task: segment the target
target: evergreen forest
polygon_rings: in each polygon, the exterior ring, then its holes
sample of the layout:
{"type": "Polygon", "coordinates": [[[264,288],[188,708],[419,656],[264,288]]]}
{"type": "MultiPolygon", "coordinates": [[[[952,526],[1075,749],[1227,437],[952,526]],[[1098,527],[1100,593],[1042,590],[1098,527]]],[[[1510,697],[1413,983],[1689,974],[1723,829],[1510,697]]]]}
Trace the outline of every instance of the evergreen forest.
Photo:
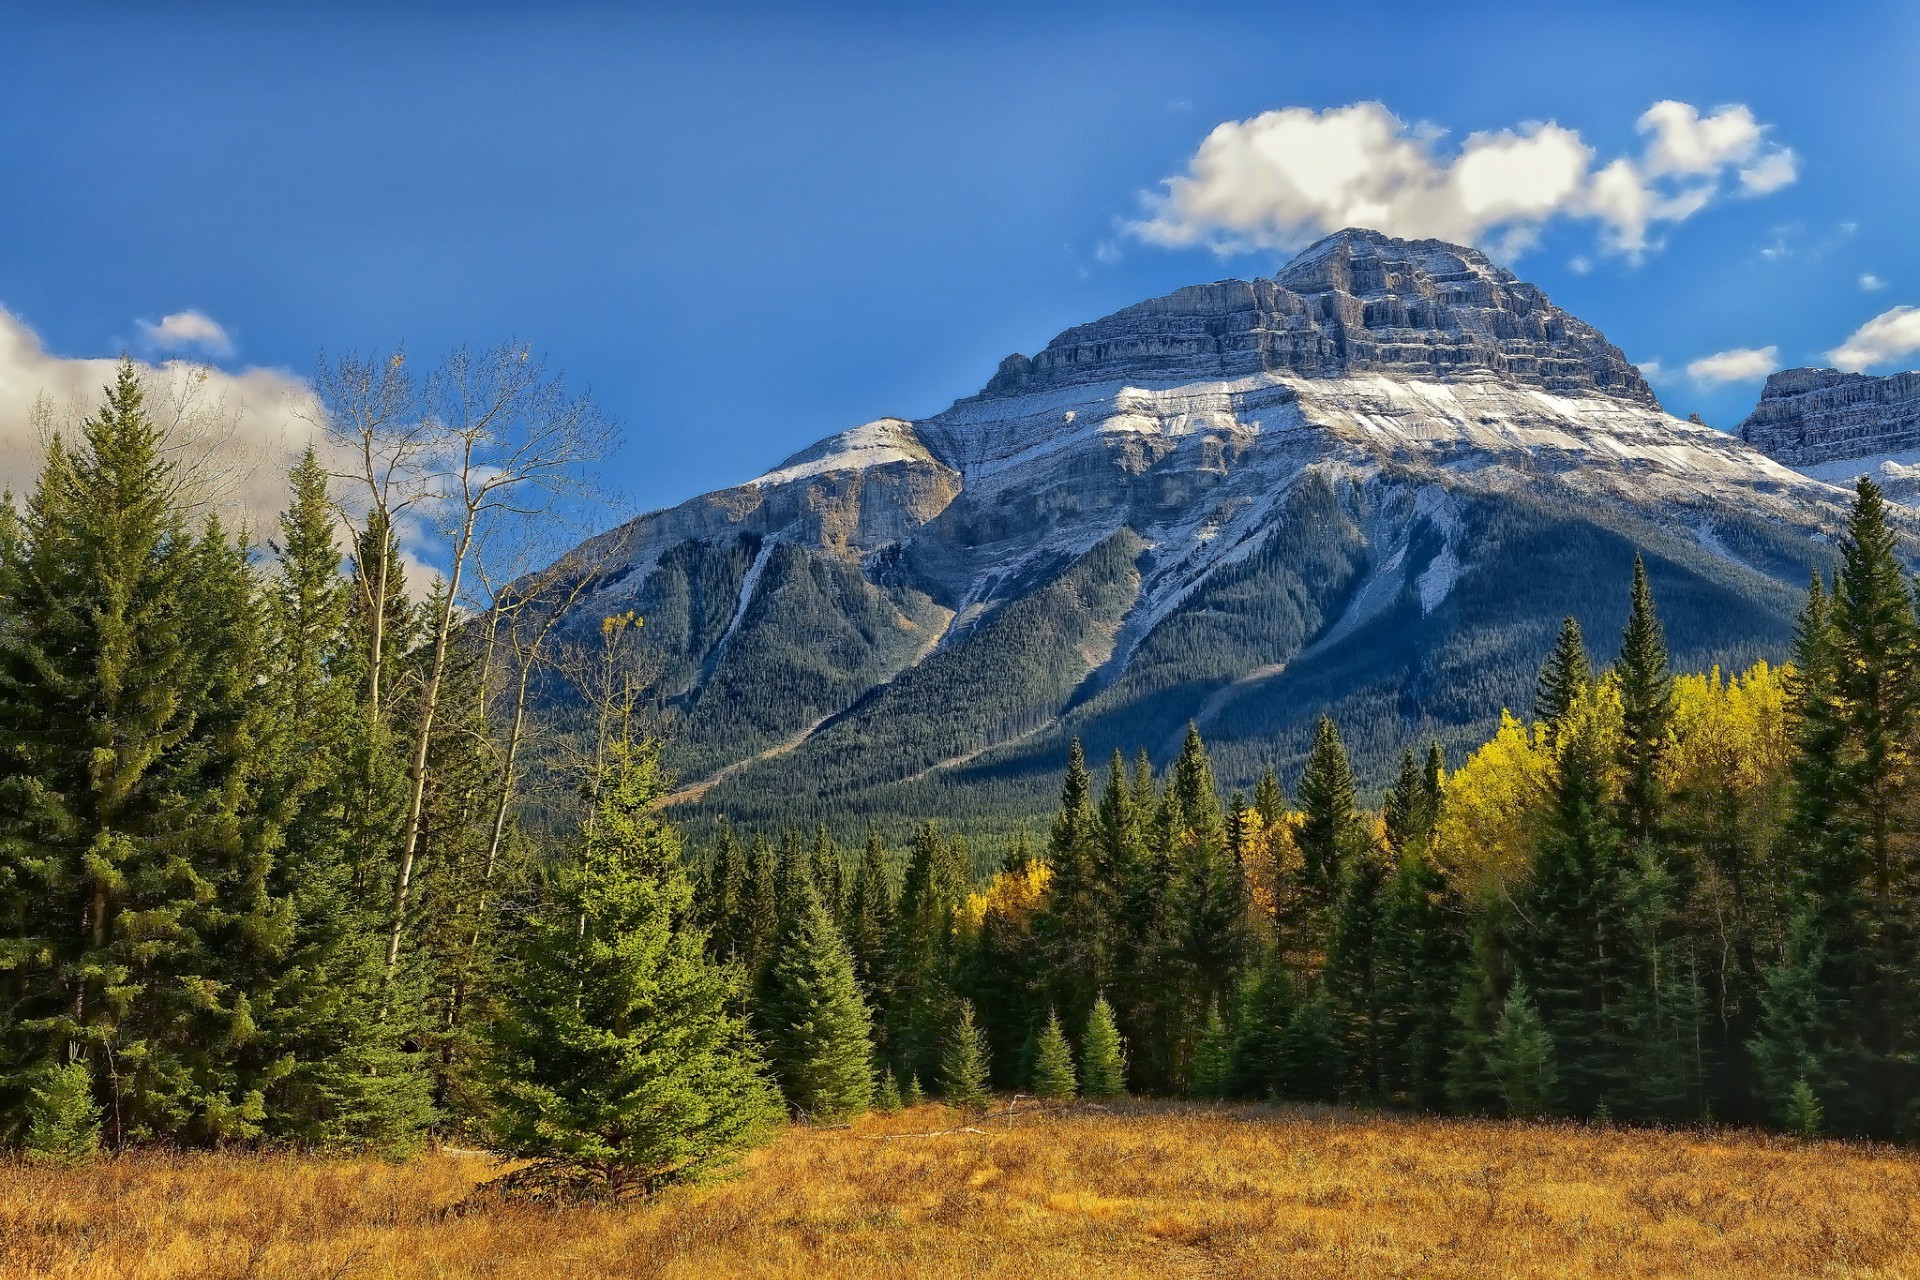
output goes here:
{"type": "Polygon", "coordinates": [[[788,1119],[835,1120],[933,1097],[978,1112],[1000,1095],[1265,1099],[1629,1123],[1729,1122],[1912,1141],[1920,1131],[1920,619],[1878,489],[1861,481],[1834,573],[1811,581],[1789,664],[1675,673],[1645,570],[1621,575],[1629,621],[1599,649],[1570,619],[1541,663],[1534,702],[1461,761],[1411,741],[1378,809],[1362,803],[1342,734],[1376,740],[1395,726],[1320,723],[1300,775],[1223,797],[1197,730],[1165,769],[1143,752],[1093,762],[1071,747],[1052,816],[986,852],[923,813],[905,850],[878,834],[844,848],[828,829],[715,830],[695,849],[669,822],[670,785],[633,657],[645,617],[613,615],[586,641],[560,645],[551,624],[593,567],[565,559],[549,573],[502,573],[504,528],[542,507],[508,485],[560,482],[581,469],[593,414],[518,352],[458,357],[417,385],[400,358],[340,361],[320,383],[334,429],[362,445],[363,472],[344,476],[312,450],[288,478],[285,512],[264,536],[212,516],[126,364],[85,423],[52,439],[36,486],[0,514],[0,1140],[53,1160],[149,1144],[407,1151],[449,1135],[525,1160],[518,1184],[630,1197],[718,1169],[788,1119]],[[453,558],[431,589],[410,590],[399,530],[430,505],[453,558]],[[559,680],[572,691],[555,723],[528,691],[559,680]],[[505,406],[462,421],[457,404],[505,406]]]}

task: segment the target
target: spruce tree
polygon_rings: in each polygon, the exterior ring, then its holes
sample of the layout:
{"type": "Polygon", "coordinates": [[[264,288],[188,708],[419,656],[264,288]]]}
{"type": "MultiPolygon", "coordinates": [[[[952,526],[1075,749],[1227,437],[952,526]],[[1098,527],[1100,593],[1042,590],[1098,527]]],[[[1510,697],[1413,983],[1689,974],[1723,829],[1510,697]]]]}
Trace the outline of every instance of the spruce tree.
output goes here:
{"type": "Polygon", "coordinates": [[[69,1164],[87,1161],[98,1153],[101,1141],[103,1108],[94,1098],[90,1071],[78,1061],[44,1068],[29,1087],[25,1109],[24,1148],[30,1155],[44,1161],[69,1164]]]}
{"type": "Polygon", "coordinates": [[[1577,619],[1569,616],[1564,619],[1554,648],[1541,668],[1536,684],[1534,704],[1534,720],[1547,727],[1550,736],[1584,695],[1593,682],[1592,668],[1577,619]]]}
{"type": "Polygon", "coordinates": [[[765,1134],[778,1117],[779,1097],[735,1007],[740,997],[732,972],[707,960],[702,932],[691,921],[692,902],[677,835],[660,817],[656,803],[665,793],[654,744],[616,740],[609,748],[595,821],[576,860],[561,868],[550,907],[529,923],[520,979],[509,990],[496,1032],[494,1140],[503,1155],[534,1161],[523,1180],[554,1182],[613,1199],[643,1193],[720,1168],[765,1134]]]}
{"type": "Polygon", "coordinates": [[[891,998],[890,955],[894,925],[894,891],[891,867],[877,829],[870,823],[861,861],[850,890],[846,938],[857,978],[876,1010],[885,1010],[891,998]]]}
{"type": "Polygon", "coordinates": [[[1302,858],[1303,889],[1309,902],[1322,910],[1330,906],[1339,893],[1345,864],[1364,846],[1366,838],[1358,808],[1353,774],[1337,728],[1329,717],[1320,717],[1298,789],[1302,818],[1297,840],[1302,858]]]}
{"type": "Polygon", "coordinates": [[[1037,923],[1038,942],[1044,957],[1042,978],[1055,1006],[1076,1010],[1089,1006],[1093,993],[1109,974],[1107,924],[1091,781],[1080,742],[1071,741],[1059,809],[1050,834],[1046,855],[1050,873],[1045,906],[1037,923]]]}
{"type": "Polygon", "coordinates": [[[1520,969],[1559,1057],[1561,1093],[1574,1114],[1587,1114],[1604,1101],[1619,1105],[1633,1051],[1627,1025],[1631,986],[1642,970],[1631,952],[1630,885],[1605,781],[1607,754],[1597,721],[1590,714],[1562,727],[1551,817],[1524,896],[1523,915],[1529,926],[1519,937],[1520,969]]]}
{"type": "Polygon", "coordinates": [[[272,864],[269,885],[292,904],[289,927],[266,960],[279,981],[275,1001],[255,1014],[272,1078],[266,1089],[268,1134],[302,1144],[404,1151],[413,1147],[434,1117],[422,1055],[405,1051],[406,1023],[379,1013],[387,994],[376,936],[381,921],[366,897],[355,892],[355,846],[364,733],[347,624],[350,585],[342,578],[326,474],[311,447],[289,475],[290,500],[271,548],[277,569],[268,598],[271,667],[264,805],[285,815],[284,845],[272,864]]]}
{"type": "Polygon", "coordinates": [[[184,530],[178,472],[168,460],[131,363],[125,361],[73,446],[54,441],[24,518],[5,540],[9,558],[0,582],[0,855],[24,907],[5,952],[13,993],[0,1064],[0,1088],[17,1116],[26,1084],[54,1061],[84,1063],[100,1100],[115,1098],[106,1137],[114,1145],[151,1136],[208,1143],[257,1135],[264,1110],[259,1078],[237,1060],[236,1048],[255,1042],[259,967],[227,950],[226,941],[277,928],[285,913],[261,882],[275,833],[250,800],[259,710],[247,701],[258,678],[253,587],[244,557],[216,526],[198,542],[184,530]]]}
{"type": "Polygon", "coordinates": [[[955,1019],[940,1060],[940,1084],[942,1099],[950,1106],[967,1113],[984,1111],[991,1100],[989,1073],[991,1054],[984,1031],[977,1024],[972,1002],[964,999],[957,1002],[955,1019]]]}
{"type": "Polygon", "coordinates": [[[1123,1046],[1111,1007],[1101,994],[1096,999],[1089,1016],[1082,1044],[1081,1088],[1084,1096],[1094,1100],[1112,1100],[1126,1095],[1126,1066],[1123,1046]]]}
{"type": "Polygon", "coordinates": [[[1182,987],[1182,1023],[1177,1030],[1182,1058],[1196,1051],[1206,1010],[1231,997],[1251,948],[1245,875],[1239,862],[1229,852],[1210,761],[1197,729],[1190,723],[1183,750],[1174,767],[1170,789],[1176,834],[1172,910],[1178,928],[1173,975],[1182,987]]]}
{"type": "Polygon", "coordinates": [[[873,1089],[870,1015],[857,984],[845,944],[812,885],[803,883],[783,922],[770,971],[768,995],[759,1006],[760,1028],[775,1075],[791,1108],[808,1117],[837,1119],[861,1113],[870,1105],[873,1089]]]}
{"type": "Polygon", "coordinates": [[[1070,1047],[1062,1028],[1056,1011],[1049,1010],[1048,1021],[1037,1039],[1032,1082],[1034,1093],[1043,1100],[1059,1101],[1073,1098],[1079,1089],[1070,1047]]]}
{"type": "Polygon", "coordinates": [[[1505,1000],[1488,1051],[1489,1067],[1500,1084],[1509,1116],[1537,1116],[1545,1113],[1553,1102],[1557,1077],[1553,1043],[1529,997],[1524,981],[1516,981],[1505,1000]]]}
{"type": "Polygon", "coordinates": [[[1232,1087],[1234,1035],[1222,1015],[1217,1002],[1210,1002],[1196,1049],[1192,1092],[1195,1097],[1207,1099],[1221,1099],[1229,1096],[1232,1087]]]}
{"type": "Polygon", "coordinates": [[[1323,979],[1330,1006],[1343,1069],[1343,1093],[1362,1101],[1378,1101],[1386,1095],[1388,1040],[1381,986],[1381,966],[1385,873],[1382,859],[1373,849],[1361,849],[1348,859],[1343,869],[1341,893],[1335,907],[1329,947],[1323,979]]]}
{"type": "Polygon", "coordinates": [[[1663,631],[1656,614],[1644,561],[1635,554],[1630,615],[1623,634],[1621,652],[1614,669],[1622,710],[1621,761],[1623,769],[1622,824],[1629,840],[1642,842],[1656,838],[1661,810],[1660,766],[1673,713],[1674,690],[1663,631]]]}
{"type": "Polygon", "coordinates": [[[964,861],[964,853],[929,820],[916,831],[897,909],[889,964],[893,988],[885,1018],[888,1050],[906,1071],[938,1079],[940,1059],[954,1019],[955,981],[959,953],[958,918],[971,886],[971,871],[964,861]]]}

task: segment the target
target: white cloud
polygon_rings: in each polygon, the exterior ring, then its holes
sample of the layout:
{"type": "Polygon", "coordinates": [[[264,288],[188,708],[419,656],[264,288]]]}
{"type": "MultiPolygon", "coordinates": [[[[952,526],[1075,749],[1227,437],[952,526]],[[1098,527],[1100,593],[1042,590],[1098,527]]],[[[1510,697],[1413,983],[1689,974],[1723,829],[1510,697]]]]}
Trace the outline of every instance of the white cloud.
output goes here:
{"type": "Polygon", "coordinates": [[[1666,372],[1661,361],[1654,359],[1636,361],[1636,367],[1644,378],[1651,383],[1663,379],[1666,372]]]}
{"type": "MultiPolygon", "coordinates": [[[[182,458],[197,464],[220,507],[264,535],[285,503],[285,473],[312,436],[309,390],[304,382],[280,371],[255,367],[232,373],[180,361],[141,365],[150,407],[157,421],[171,432],[182,458]]],[[[115,377],[117,358],[66,358],[49,353],[36,333],[12,313],[0,307],[0,479],[19,496],[29,491],[39,470],[45,430],[73,431],[98,404],[103,387],[115,377]]]]}
{"type": "Polygon", "coordinates": [[[1869,272],[1861,275],[1858,279],[1858,284],[1861,289],[1869,292],[1881,290],[1886,287],[1887,282],[1876,274],[1869,272]]]}
{"type": "Polygon", "coordinates": [[[1876,316],[1861,326],[1838,347],[1828,353],[1828,359],[1839,369],[1855,372],[1901,359],[1920,348],[1920,310],[1910,306],[1896,306],[1876,316]]]}
{"type": "Polygon", "coordinates": [[[225,328],[211,318],[198,311],[188,310],[167,315],[157,324],[140,320],[140,327],[154,348],[167,352],[195,349],[217,356],[230,356],[233,352],[233,343],[225,328]]]}
{"type": "Polygon", "coordinates": [[[1108,239],[1099,242],[1092,253],[1096,261],[1104,265],[1112,265],[1121,261],[1123,255],[1118,245],[1114,240],[1108,239]]]}
{"type": "Polygon", "coordinates": [[[1604,248],[1636,258],[1650,247],[1653,228],[1683,221],[1730,191],[1759,195],[1795,180],[1794,153],[1766,140],[1766,130],[1745,106],[1725,106],[1704,117],[1689,103],[1657,102],[1637,122],[1648,143],[1639,159],[1621,156],[1596,167],[1597,154],[1577,132],[1549,121],[1471,134],[1452,152],[1441,151],[1442,129],[1403,121],[1377,101],[1321,110],[1286,108],[1216,126],[1191,157],[1183,174],[1166,180],[1160,192],[1142,193],[1147,215],[1127,226],[1141,240],[1172,247],[1204,245],[1222,254],[1259,249],[1293,249],[1345,226],[1364,226],[1395,235],[1483,243],[1517,253],[1530,245],[1546,222],[1561,216],[1598,222],[1604,248]]]}
{"type": "Polygon", "coordinates": [[[1756,380],[1764,377],[1779,368],[1777,346],[1770,345],[1762,348],[1738,348],[1720,352],[1688,362],[1686,373],[1698,384],[1707,385],[1756,380]]]}
{"type": "Polygon", "coordinates": [[[1594,264],[1586,255],[1580,254],[1570,259],[1568,265],[1577,274],[1584,275],[1591,272],[1594,264]]]}

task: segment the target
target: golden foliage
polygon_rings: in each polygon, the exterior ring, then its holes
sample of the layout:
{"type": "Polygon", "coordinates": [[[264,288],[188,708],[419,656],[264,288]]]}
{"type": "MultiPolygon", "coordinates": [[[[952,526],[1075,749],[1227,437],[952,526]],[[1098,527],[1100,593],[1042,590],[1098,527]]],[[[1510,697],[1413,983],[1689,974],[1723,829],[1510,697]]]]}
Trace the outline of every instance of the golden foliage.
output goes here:
{"type": "Polygon", "coordinates": [[[1552,759],[1538,727],[1531,730],[1505,711],[1495,736],[1447,778],[1436,840],[1438,860],[1463,889],[1483,888],[1493,883],[1505,883],[1523,874],[1532,853],[1552,776],[1552,759]]]}
{"type": "Polygon", "coordinates": [[[968,896],[962,928],[976,931],[990,913],[1021,929],[1027,928],[1045,903],[1051,872],[1045,861],[1036,859],[1017,871],[1001,870],[982,887],[968,896]]]}
{"type": "Polygon", "coordinates": [[[497,1169],[482,1156],[443,1153],[403,1167],[369,1161],[147,1154],[76,1170],[0,1164],[0,1274],[21,1280],[215,1280],[244,1277],[657,1277],[686,1280],[714,1277],[1145,1277],[1447,1277],[1920,1277],[1920,1160],[1900,1149],[1739,1133],[1662,1132],[1523,1123],[1352,1116],[1316,1110],[1164,1105],[983,1122],[984,1132],[882,1139],[947,1127],[939,1107],[859,1121],[850,1131],[790,1130],[728,1183],[675,1190],[648,1206],[551,1209],[505,1205],[473,1190],[497,1169]]]}

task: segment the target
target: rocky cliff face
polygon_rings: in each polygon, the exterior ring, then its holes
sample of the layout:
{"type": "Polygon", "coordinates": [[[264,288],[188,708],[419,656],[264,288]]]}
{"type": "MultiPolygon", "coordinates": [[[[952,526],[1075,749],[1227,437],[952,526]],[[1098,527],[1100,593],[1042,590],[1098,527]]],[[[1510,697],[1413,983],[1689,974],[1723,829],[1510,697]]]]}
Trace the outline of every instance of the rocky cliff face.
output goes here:
{"type": "Polygon", "coordinates": [[[1845,496],[1722,433],[1673,419],[1606,338],[1471,249],[1349,230],[1311,247],[1270,279],[1199,285],[1064,332],[1034,357],[1010,357],[981,393],[925,420],[881,419],[828,439],[747,483],[642,518],[591,543],[604,570],[599,588],[578,606],[582,634],[609,612],[645,613],[658,699],[675,719],[674,761],[699,803],[749,821],[1041,809],[1067,735],[1080,736],[1096,759],[1115,747],[1172,750],[1189,719],[1209,734],[1227,786],[1294,757],[1322,709],[1368,724],[1371,737],[1353,744],[1363,770],[1384,770],[1413,737],[1476,742],[1504,706],[1526,710],[1532,675],[1562,617],[1575,613],[1596,639],[1619,627],[1633,551],[1646,552],[1680,665],[1734,664],[1783,652],[1808,568],[1827,561],[1845,496]]]}
{"type": "Polygon", "coordinates": [[[1553,305],[1544,294],[1473,250],[1432,240],[1403,241],[1371,231],[1344,231],[1309,247],[1270,280],[1231,280],[1191,287],[1064,332],[1035,357],[1009,356],[982,394],[989,399],[1112,379],[1194,382],[1276,372],[1320,379],[1365,373],[1444,380],[1482,374],[1561,393],[1599,392],[1652,407],[1655,397],[1636,369],[1597,331],[1553,305]]]}
{"type": "Polygon", "coordinates": [[[1735,429],[1740,438],[1756,449],[1790,466],[1804,468],[1920,451],[1920,373],[1907,372],[1881,377],[1828,369],[1796,368],[1771,374],[1753,413],[1735,429]]]}

